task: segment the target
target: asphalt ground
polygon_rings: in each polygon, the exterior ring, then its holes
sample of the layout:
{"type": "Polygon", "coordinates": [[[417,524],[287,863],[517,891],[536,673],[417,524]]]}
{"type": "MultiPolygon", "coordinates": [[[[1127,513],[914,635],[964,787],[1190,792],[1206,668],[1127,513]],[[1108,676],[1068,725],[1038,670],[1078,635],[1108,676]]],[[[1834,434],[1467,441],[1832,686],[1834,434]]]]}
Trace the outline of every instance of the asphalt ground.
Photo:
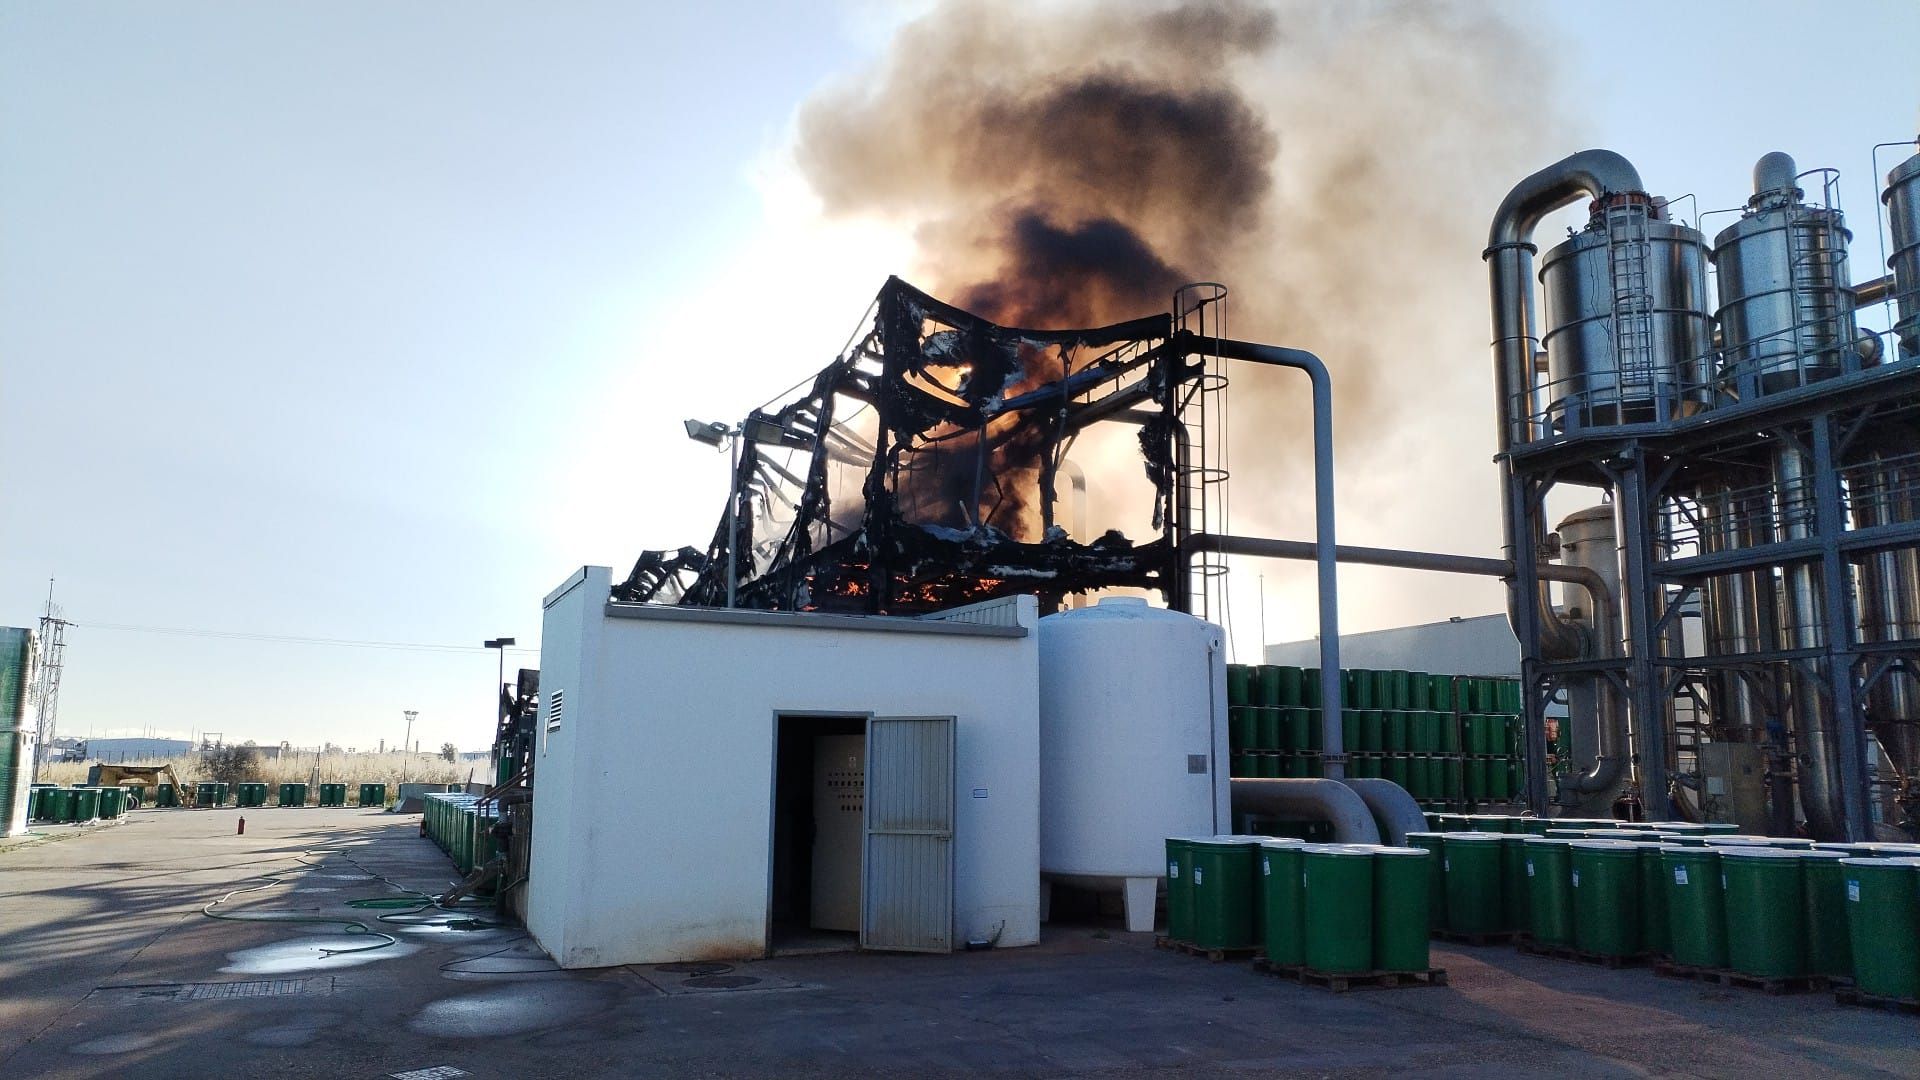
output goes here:
{"type": "Polygon", "coordinates": [[[418,817],[350,809],[141,810],[110,826],[47,826],[40,838],[0,847],[0,1077],[180,1078],[454,1076],[482,1077],[917,1076],[1373,1075],[1404,1072],[1465,1077],[1920,1075],[1920,1018],[1838,1005],[1825,993],[1776,996],[1527,956],[1507,947],[1435,947],[1434,962],[1450,974],[1446,987],[1333,993],[1154,948],[1150,937],[1092,923],[1050,925],[1040,947],[933,957],[851,953],[787,957],[717,969],[557,971],[519,928],[494,924],[488,909],[411,912],[406,897],[443,890],[454,877],[450,861],[418,834],[418,817]],[[208,918],[202,907],[235,892],[215,909],[250,921],[208,918]],[[350,907],[367,898],[400,906],[350,907]]]}

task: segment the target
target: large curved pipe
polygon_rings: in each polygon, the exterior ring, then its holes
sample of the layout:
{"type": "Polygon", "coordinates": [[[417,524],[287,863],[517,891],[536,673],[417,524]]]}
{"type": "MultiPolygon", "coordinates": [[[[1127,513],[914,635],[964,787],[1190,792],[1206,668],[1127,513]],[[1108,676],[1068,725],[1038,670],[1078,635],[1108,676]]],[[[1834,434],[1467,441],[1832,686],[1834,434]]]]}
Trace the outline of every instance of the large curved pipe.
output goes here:
{"type": "MultiPolygon", "coordinates": [[[[1516,552],[1512,471],[1506,457],[1517,428],[1525,425],[1530,440],[1535,411],[1532,407],[1532,368],[1538,340],[1532,284],[1533,232],[1546,215],[1585,196],[1597,200],[1611,194],[1645,191],[1637,170],[1622,155],[1606,150],[1584,150],[1527,177],[1513,187],[1496,212],[1483,258],[1489,263],[1493,332],[1493,351],[1503,507],[1503,546],[1509,562],[1516,552]],[[1526,408],[1515,408],[1521,394],[1526,394],[1526,408]]],[[[1579,627],[1558,617],[1544,589],[1539,596],[1540,644],[1544,659],[1574,659],[1581,654],[1579,627]]],[[[1518,631],[1518,588],[1509,594],[1509,616],[1518,631]]],[[[1539,550],[1545,538],[1538,525],[1534,534],[1523,539],[1539,550]]]]}
{"type": "MultiPolygon", "coordinates": [[[[1565,777],[1558,786],[1562,794],[1593,794],[1606,790],[1617,783],[1628,762],[1627,739],[1627,720],[1625,702],[1610,679],[1603,674],[1595,677],[1596,710],[1598,714],[1596,755],[1591,768],[1586,773],[1565,777]]],[[[1535,568],[1539,578],[1578,585],[1587,592],[1593,615],[1593,650],[1598,658],[1611,658],[1618,648],[1619,636],[1615,622],[1617,600],[1604,577],[1589,567],[1548,564],[1535,568]]]]}
{"type": "Polygon", "coordinates": [[[1324,821],[1332,825],[1334,842],[1380,844],[1380,832],[1368,805],[1354,789],[1337,780],[1312,778],[1283,779],[1232,779],[1230,788],[1232,812],[1236,815],[1243,813],[1262,814],[1298,820],[1324,821]]]}
{"type": "Polygon", "coordinates": [[[1385,843],[1395,845],[1405,845],[1407,833],[1425,831],[1428,827],[1425,815],[1411,795],[1399,785],[1389,780],[1378,778],[1348,778],[1342,782],[1357,793],[1368,808],[1385,843]]]}

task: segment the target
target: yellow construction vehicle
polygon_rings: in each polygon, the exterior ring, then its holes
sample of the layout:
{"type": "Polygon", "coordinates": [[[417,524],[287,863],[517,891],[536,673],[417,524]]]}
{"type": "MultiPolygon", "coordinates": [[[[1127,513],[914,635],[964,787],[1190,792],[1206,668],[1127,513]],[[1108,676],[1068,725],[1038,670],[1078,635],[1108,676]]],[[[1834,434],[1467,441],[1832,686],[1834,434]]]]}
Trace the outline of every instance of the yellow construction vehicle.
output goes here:
{"type": "MultiPolygon", "coordinates": [[[[95,786],[143,785],[150,801],[158,795],[158,785],[171,783],[179,805],[191,805],[193,790],[180,782],[171,765],[141,766],[94,764],[89,768],[87,784],[95,786]]],[[[139,800],[130,801],[129,810],[138,805],[139,800]]]]}

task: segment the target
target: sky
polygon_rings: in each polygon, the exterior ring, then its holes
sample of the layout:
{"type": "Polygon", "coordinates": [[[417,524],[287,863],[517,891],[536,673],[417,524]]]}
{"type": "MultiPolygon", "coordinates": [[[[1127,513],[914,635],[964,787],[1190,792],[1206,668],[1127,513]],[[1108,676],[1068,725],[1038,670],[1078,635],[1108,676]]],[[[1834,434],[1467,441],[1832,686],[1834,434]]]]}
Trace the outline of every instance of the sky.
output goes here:
{"type": "MultiPolygon", "coordinates": [[[[627,567],[641,548],[704,543],[724,498],[725,457],[684,439],[682,418],[736,418],[830,361],[887,273],[909,273],[921,254],[906,222],[826,217],[791,158],[797,110],[824,86],[860,76],[925,4],[117,3],[0,3],[0,461],[0,624],[32,625],[52,579],[69,631],[61,734],[173,734],[366,747],[399,741],[409,708],[422,745],[488,746],[496,658],[480,641],[513,635],[507,667],[537,666],[541,597],[582,563],[627,567]]],[[[1745,201],[1753,159],[1774,148],[1842,171],[1857,277],[1877,276],[1873,143],[1911,138],[1920,115],[1920,74],[1894,50],[1920,38],[1920,4],[1837,3],[1825,56],[1808,55],[1809,17],[1791,3],[1612,4],[1601,34],[1584,4],[1490,4],[1533,33],[1553,65],[1551,86],[1514,81],[1513,95],[1551,94],[1559,120],[1538,138],[1538,167],[1588,145],[1626,152],[1656,192],[1723,209],[1745,201]]],[[[1434,342],[1432,362],[1458,391],[1443,410],[1379,436],[1394,467],[1342,473],[1343,542],[1497,555],[1486,335],[1434,342]]],[[[1354,568],[1342,570],[1344,623],[1357,630],[1491,612],[1504,602],[1497,584],[1354,568]]],[[[1301,567],[1239,561],[1232,576],[1232,640],[1244,660],[1260,640],[1312,634],[1312,582],[1301,567]]],[[[1485,324],[1478,251],[1468,247],[1423,283],[1485,324]]],[[[1448,201],[1479,232],[1515,176],[1448,201]]],[[[1256,301],[1261,283],[1230,283],[1256,301]]]]}

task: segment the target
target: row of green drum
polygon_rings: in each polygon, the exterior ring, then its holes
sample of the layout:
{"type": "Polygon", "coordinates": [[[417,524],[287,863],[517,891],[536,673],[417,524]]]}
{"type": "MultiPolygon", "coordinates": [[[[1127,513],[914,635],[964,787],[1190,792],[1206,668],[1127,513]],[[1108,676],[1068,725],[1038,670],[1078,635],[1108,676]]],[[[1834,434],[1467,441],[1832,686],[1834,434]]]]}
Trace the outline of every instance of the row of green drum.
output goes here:
{"type": "Polygon", "coordinates": [[[1172,940],[1207,950],[1259,949],[1274,965],[1332,973],[1428,970],[1428,853],[1417,848],[1359,844],[1312,844],[1289,838],[1226,835],[1166,839],[1168,935],[1172,940]]]}
{"type": "MultiPolygon", "coordinates": [[[[1343,749],[1348,752],[1439,753],[1503,757],[1517,756],[1520,746],[1518,717],[1502,714],[1348,708],[1341,711],[1343,749]]],[[[1229,708],[1229,745],[1235,751],[1321,752],[1324,748],[1323,710],[1306,707],[1233,706],[1229,708]]]]}
{"type": "Polygon", "coordinates": [[[490,860],[498,852],[492,831],[497,818],[493,801],[462,793],[434,793],[423,796],[423,828],[426,835],[451,857],[458,872],[463,876],[490,860]]]}
{"type": "MultiPolygon", "coordinates": [[[[1523,791],[1523,768],[1519,759],[1481,758],[1419,754],[1375,754],[1362,752],[1347,755],[1346,775],[1361,778],[1384,778],[1402,786],[1418,801],[1505,802],[1523,791]]],[[[1324,773],[1320,755],[1240,753],[1230,757],[1230,776],[1241,778],[1319,777],[1324,773]]]]}
{"type": "Polygon", "coordinates": [[[118,819],[134,802],[136,798],[123,788],[87,786],[62,787],[50,785],[37,785],[29,789],[28,814],[31,819],[49,823],[82,823],[100,819],[118,819]]]}
{"type": "MultiPolygon", "coordinates": [[[[236,805],[243,808],[268,806],[269,787],[266,783],[250,782],[234,786],[236,805]]],[[[347,798],[349,784],[330,782],[318,784],[314,800],[316,805],[324,807],[340,807],[348,805],[347,798]]],[[[309,785],[304,783],[284,783],[277,786],[277,805],[283,807],[307,806],[309,801],[309,785]]],[[[362,807],[383,806],[387,800],[385,783],[363,783],[358,786],[358,802],[362,807]]]]}
{"type": "MultiPolygon", "coordinates": [[[[1341,671],[1341,694],[1343,707],[1362,709],[1426,710],[1515,714],[1521,713],[1521,688],[1517,679],[1449,675],[1401,670],[1347,669],[1341,671]]],[[[1232,706],[1321,706],[1320,669],[1277,665],[1227,665],[1228,705],[1232,706]]]]}
{"type": "Polygon", "coordinates": [[[1665,956],[1686,967],[1732,971],[1758,978],[1791,978],[1813,975],[1853,979],[1862,992],[1920,1002],[1920,844],[1814,844],[1807,840],[1719,834],[1661,824],[1611,829],[1548,829],[1545,834],[1466,832],[1412,834],[1407,842],[1440,854],[1441,876],[1429,882],[1434,905],[1445,904],[1437,924],[1465,934],[1523,928],[1537,942],[1609,957],[1665,956]]]}

